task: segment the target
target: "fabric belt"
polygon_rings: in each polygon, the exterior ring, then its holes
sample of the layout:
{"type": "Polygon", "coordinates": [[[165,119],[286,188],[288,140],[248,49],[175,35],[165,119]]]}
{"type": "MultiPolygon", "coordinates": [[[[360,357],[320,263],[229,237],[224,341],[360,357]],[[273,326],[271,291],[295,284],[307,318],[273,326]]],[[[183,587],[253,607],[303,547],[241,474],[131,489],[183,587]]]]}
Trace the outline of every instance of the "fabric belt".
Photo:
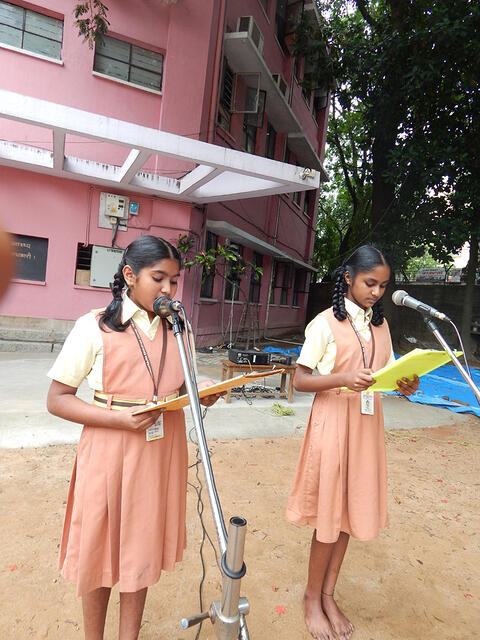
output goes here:
{"type": "MultiPolygon", "coordinates": [[[[92,404],[114,410],[122,410],[129,407],[139,406],[147,404],[152,401],[145,399],[136,399],[134,400],[121,398],[95,391],[92,404]]],[[[174,399],[178,397],[178,392],[176,392],[167,396],[158,398],[158,402],[162,402],[174,399]]]]}

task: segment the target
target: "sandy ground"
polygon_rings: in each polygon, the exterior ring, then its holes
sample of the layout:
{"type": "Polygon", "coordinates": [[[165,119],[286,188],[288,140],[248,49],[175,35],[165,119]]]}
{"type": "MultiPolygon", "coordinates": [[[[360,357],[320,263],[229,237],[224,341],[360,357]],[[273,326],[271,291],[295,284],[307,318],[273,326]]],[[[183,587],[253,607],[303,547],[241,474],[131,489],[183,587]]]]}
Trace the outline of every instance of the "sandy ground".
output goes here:
{"type": "MultiPolygon", "coordinates": [[[[458,426],[409,431],[388,432],[390,527],[375,541],[365,543],[351,541],[337,589],[340,604],[356,626],[355,640],[472,640],[480,637],[479,517],[480,421],[475,417],[458,426]]],[[[72,444],[40,448],[1,451],[0,485],[2,516],[2,532],[0,544],[0,638],[7,640],[34,638],[54,640],[83,639],[80,600],[75,597],[75,587],[58,576],[56,562],[69,478],[76,449],[72,444]]],[[[242,583],[242,594],[248,597],[252,609],[247,619],[251,639],[299,640],[309,638],[304,626],[301,605],[311,531],[285,523],[284,509],[301,442],[302,428],[294,438],[211,441],[210,446],[213,466],[225,516],[240,515],[248,520],[245,559],[248,572],[242,583]]],[[[185,640],[195,638],[196,630],[181,630],[180,618],[199,612],[198,589],[201,573],[199,554],[201,530],[196,513],[196,492],[189,486],[188,503],[188,547],[182,563],[149,591],[140,640],[185,640]]],[[[204,586],[204,604],[220,597],[220,579],[211,548],[205,548],[207,574],[204,586]]],[[[116,639],[118,615],[118,590],[113,590],[105,636],[106,640],[116,639]]],[[[203,625],[200,639],[216,638],[209,621],[203,625]]],[[[206,503],[207,527],[216,540],[206,503]]],[[[190,444],[190,461],[195,461],[195,448],[190,444]]],[[[195,469],[190,470],[190,481],[196,484],[195,469]]]]}

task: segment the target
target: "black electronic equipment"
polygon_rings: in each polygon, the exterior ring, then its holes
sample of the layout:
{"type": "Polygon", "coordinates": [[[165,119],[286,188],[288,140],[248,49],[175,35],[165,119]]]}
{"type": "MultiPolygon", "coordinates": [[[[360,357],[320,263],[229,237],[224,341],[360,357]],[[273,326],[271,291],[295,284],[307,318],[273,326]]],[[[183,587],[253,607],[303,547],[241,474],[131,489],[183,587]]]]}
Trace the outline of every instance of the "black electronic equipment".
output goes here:
{"type": "Polygon", "coordinates": [[[232,362],[239,364],[264,365],[269,365],[269,358],[270,354],[267,352],[250,350],[228,349],[228,359],[232,362]]]}
{"type": "Polygon", "coordinates": [[[236,364],[267,365],[292,365],[292,356],[278,352],[271,352],[251,350],[229,349],[228,354],[228,359],[236,364]]]}
{"type": "Polygon", "coordinates": [[[269,364],[274,364],[285,365],[287,366],[292,364],[292,356],[283,353],[277,352],[270,352],[269,355],[270,356],[269,360],[269,364]]]}

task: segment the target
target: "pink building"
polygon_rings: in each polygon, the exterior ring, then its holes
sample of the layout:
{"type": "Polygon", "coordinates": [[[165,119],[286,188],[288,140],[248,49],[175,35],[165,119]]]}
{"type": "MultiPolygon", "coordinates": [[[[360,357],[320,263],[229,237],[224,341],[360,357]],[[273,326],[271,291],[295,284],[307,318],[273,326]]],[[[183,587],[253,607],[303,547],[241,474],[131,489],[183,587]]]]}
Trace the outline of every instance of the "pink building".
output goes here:
{"type": "Polygon", "coordinates": [[[93,308],[104,306],[110,300],[109,283],[122,248],[140,234],[160,235],[175,244],[180,236],[190,236],[196,251],[228,242],[246,260],[264,268],[260,282],[253,280],[248,270],[238,279],[239,288],[218,275],[203,279],[199,266],[184,272],[177,295],[191,316],[199,346],[228,341],[245,325],[245,300],[249,300],[257,335],[278,335],[303,328],[316,218],[317,191],[325,175],[322,165],[327,121],[326,97],[305,93],[299,83],[302,65],[289,54],[291,14],[299,10],[314,11],[314,4],[281,0],[183,0],[173,2],[109,2],[110,31],[102,44],[92,49],[78,37],[71,4],[61,0],[41,0],[36,4],[16,0],[0,1],[0,221],[15,236],[18,274],[0,304],[1,316],[71,320],[93,308]]]}

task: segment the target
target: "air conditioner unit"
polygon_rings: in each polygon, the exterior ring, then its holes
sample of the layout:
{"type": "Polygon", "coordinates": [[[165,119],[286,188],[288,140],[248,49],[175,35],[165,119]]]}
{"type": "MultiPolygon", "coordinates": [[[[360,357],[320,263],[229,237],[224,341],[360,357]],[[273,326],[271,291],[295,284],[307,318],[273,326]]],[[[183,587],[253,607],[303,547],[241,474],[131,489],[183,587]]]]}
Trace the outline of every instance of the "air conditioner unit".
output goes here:
{"type": "Polygon", "coordinates": [[[274,80],[286,100],[288,100],[289,92],[289,87],[285,79],[282,74],[276,73],[272,75],[274,80]]]}
{"type": "Polygon", "coordinates": [[[242,16],[244,17],[239,17],[237,25],[237,32],[246,32],[251,38],[260,54],[261,54],[263,50],[264,38],[262,33],[260,29],[256,23],[253,16],[242,16]]]}

